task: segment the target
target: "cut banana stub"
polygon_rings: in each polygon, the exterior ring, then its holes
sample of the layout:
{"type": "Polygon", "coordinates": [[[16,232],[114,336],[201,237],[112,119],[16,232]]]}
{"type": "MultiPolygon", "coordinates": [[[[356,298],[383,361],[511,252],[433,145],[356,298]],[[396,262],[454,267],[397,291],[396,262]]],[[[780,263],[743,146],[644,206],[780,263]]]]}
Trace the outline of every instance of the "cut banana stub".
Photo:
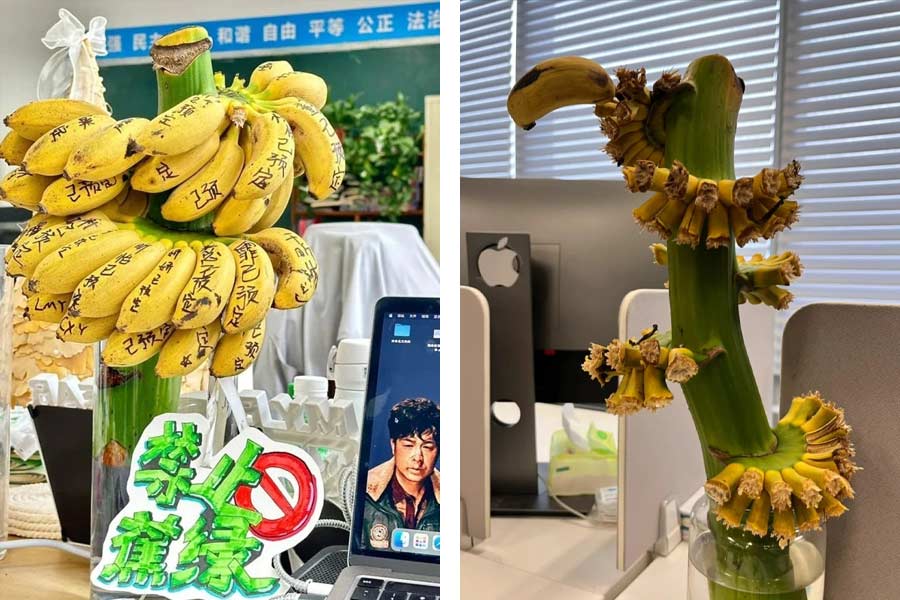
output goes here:
{"type": "Polygon", "coordinates": [[[794,398],[790,409],[773,430],[779,445],[769,455],[735,458],[705,484],[706,493],[716,504],[716,518],[730,528],[742,528],[760,537],[772,536],[783,549],[795,536],[795,516],[800,530],[818,528],[824,519],[840,516],[847,510],[841,500],[853,498],[854,493],[849,481],[858,468],[852,459],[855,452],[849,439],[850,427],[845,423],[843,410],[825,402],[816,392],[794,398]]]}

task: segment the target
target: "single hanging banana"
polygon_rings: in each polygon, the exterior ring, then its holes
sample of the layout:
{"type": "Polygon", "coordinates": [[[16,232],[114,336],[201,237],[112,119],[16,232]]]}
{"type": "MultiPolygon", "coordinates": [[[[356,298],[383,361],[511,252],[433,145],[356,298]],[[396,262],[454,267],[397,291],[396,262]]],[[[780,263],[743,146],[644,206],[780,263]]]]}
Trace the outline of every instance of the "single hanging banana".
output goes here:
{"type": "Polygon", "coordinates": [[[170,323],[148,332],[128,333],[116,331],[110,334],[102,353],[103,361],[109,366],[118,368],[134,366],[142,363],[159,353],[166,341],[176,329],[170,323]]]}
{"type": "Polygon", "coordinates": [[[219,321],[214,321],[205,326],[194,329],[184,329],[176,330],[165,343],[162,348],[155,370],[156,374],[161,377],[183,376],[197,369],[211,357],[223,331],[219,321]]]}
{"type": "Polygon", "coordinates": [[[98,342],[107,338],[115,331],[116,315],[95,319],[84,317],[76,317],[66,313],[60,321],[57,330],[57,338],[62,341],[88,344],[98,342]]]}
{"type": "Polygon", "coordinates": [[[295,97],[310,103],[320,111],[327,101],[327,85],[323,79],[315,74],[303,72],[291,72],[282,74],[271,81],[268,85],[258,96],[261,100],[276,100],[288,97],[295,97]]]}
{"type": "Polygon", "coordinates": [[[130,230],[116,230],[105,233],[92,235],[65,245],[44,258],[37,266],[28,283],[31,291],[58,294],[71,293],[86,276],[121,252],[139,241],[138,233],[130,230]]]}
{"type": "Polygon", "coordinates": [[[12,166],[20,166],[26,154],[33,142],[21,136],[14,131],[10,131],[0,142],[0,158],[12,166]]]}
{"type": "Polygon", "coordinates": [[[234,286],[223,313],[222,319],[223,329],[226,334],[243,332],[255,326],[264,319],[268,310],[271,306],[275,295],[276,279],[270,259],[264,250],[252,240],[242,240],[233,243],[229,248],[233,256],[237,271],[234,286]]]}
{"type": "Polygon", "coordinates": [[[147,155],[177,155],[188,151],[196,145],[198,139],[205,139],[215,133],[226,115],[227,106],[226,101],[217,96],[203,94],[190,97],[154,118],[137,138],[137,143],[147,155]]]}
{"type": "Polygon", "coordinates": [[[96,105],[83,101],[71,99],[46,99],[32,102],[22,106],[4,119],[3,123],[19,135],[29,140],[36,140],[55,127],[79,117],[85,116],[107,114],[104,109],[96,105]]]}
{"type": "Polygon", "coordinates": [[[225,202],[217,211],[212,224],[213,230],[218,237],[235,236],[250,230],[263,216],[267,211],[272,197],[268,196],[247,200],[238,200],[232,195],[227,198],[225,202]]]}
{"type": "Polygon", "coordinates": [[[250,200],[271,195],[288,175],[288,167],[292,164],[294,153],[294,144],[288,123],[276,113],[259,113],[252,110],[247,118],[250,128],[251,151],[249,156],[245,156],[244,168],[233,189],[235,200],[250,200]]]}
{"type": "Polygon", "coordinates": [[[135,169],[130,182],[131,186],[135,189],[151,193],[157,193],[169,190],[184,182],[202,168],[214,157],[218,150],[220,142],[219,134],[214,134],[203,141],[198,145],[184,153],[170,156],[154,156],[143,162],[135,169]]]}
{"type": "Polygon", "coordinates": [[[288,309],[300,307],[310,300],[316,289],[318,281],[318,264],[313,252],[304,239],[292,231],[279,228],[271,228],[248,236],[249,239],[258,244],[268,253],[278,274],[278,282],[273,305],[277,309],[288,309]]]}
{"type": "Polygon", "coordinates": [[[265,320],[261,320],[255,327],[242,332],[224,335],[217,344],[210,367],[210,373],[216,377],[226,377],[233,376],[245,370],[255,361],[258,356],[265,337],[265,320]]]}
{"type": "Polygon", "coordinates": [[[207,325],[220,316],[234,286],[236,267],[230,249],[220,242],[213,242],[205,245],[195,243],[192,247],[198,255],[197,263],[189,281],[179,296],[171,322],[179,329],[191,329],[207,325]]]}
{"type": "Polygon", "coordinates": [[[174,247],[161,259],[157,265],[124,299],[116,326],[121,331],[130,333],[150,330],[172,321],[178,299],[193,274],[197,261],[197,254],[193,249],[185,244],[174,247]]]}
{"type": "Polygon", "coordinates": [[[63,173],[64,178],[91,181],[100,181],[112,178],[122,174],[143,158],[135,139],[147,126],[150,121],[142,118],[127,118],[119,121],[95,134],[76,146],[67,160],[63,173]]]}
{"type": "Polygon", "coordinates": [[[162,214],[165,219],[177,222],[187,222],[201,217],[216,209],[230,193],[241,173],[244,159],[244,154],[239,144],[239,128],[234,125],[229,128],[221,142],[215,155],[209,163],[183,183],[174,189],[162,206],[162,214]]]}
{"type": "Polygon", "coordinates": [[[0,200],[4,200],[17,207],[33,211],[37,210],[44,192],[56,179],[40,175],[29,174],[24,169],[20,168],[12,171],[0,180],[0,200]]]}
{"type": "Polygon", "coordinates": [[[121,174],[99,181],[75,180],[59,178],[47,187],[42,196],[40,206],[42,210],[52,215],[65,216],[74,215],[87,212],[99,207],[116,198],[126,187],[126,177],[121,174]]]}
{"type": "Polygon", "coordinates": [[[288,175],[282,184],[272,195],[265,210],[252,226],[244,231],[257,232],[269,228],[277,222],[290,202],[294,188],[295,183],[293,166],[291,166],[288,175]]]}
{"type": "Polygon", "coordinates": [[[116,122],[113,118],[104,114],[83,116],[72,120],[58,126],[49,131],[35,141],[23,158],[22,165],[29,173],[51,176],[57,176],[62,174],[70,156],[75,149],[94,135],[111,126],[116,122]]]}
{"type": "Polygon", "coordinates": [[[293,68],[288,61],[281,60],[279,61],[267,61],[257,66],[251,74],[246,91],[251,94],[255,94],[264,90],[272,80],[284,74],[293,72],[293,68]]]}

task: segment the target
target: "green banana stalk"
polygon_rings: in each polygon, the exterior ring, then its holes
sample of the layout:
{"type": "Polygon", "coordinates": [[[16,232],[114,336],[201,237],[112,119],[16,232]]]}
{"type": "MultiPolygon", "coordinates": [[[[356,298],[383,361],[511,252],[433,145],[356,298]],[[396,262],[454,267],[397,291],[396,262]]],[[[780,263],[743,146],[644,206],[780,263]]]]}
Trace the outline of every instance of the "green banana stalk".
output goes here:
{"type": "Polygon", "coordinates": [[[605,150],[622,169],[629,190],[654,194],[633,211],[639,224],[665,241],[651,247],[654,262],[668,268],[671,332],[658,332],[655,326],[636,338],[592,345],[581,368],[601,384],[621,376],[617,392],[607,400],[608,411],[624,415],[663,408],[672,400],[666,381],[681,384],[700,440],[707,478],[706,492],[712,503],[708,525],[717,542],[718,571],[731,585],[710,584],[709,597],[714,600],[806,600],[805,590],[772,593],[772,581],[789,574],[793,566],[788,548],[796,533],[818,528],[823,520],[847,511],[841,500],[854,497],[849,481],[857,469],[843,412],[814,393],[794,399],[791,409],[773,429],[757,388],[742,335],[737,305],[745,301],[785,309],[793,297],[785,287],[803,271],[797,255],[739,257],[736,248],[758,238],[769,239],[795,222],[799,205],[789,198],[802,181],[796,161],[781,170],[764,169],[752,177],[734,178],[734,136],[745,85],[725,56],[713,55],[693,60],[682,77],[668,72],[648,90],[644,71],[618,70],[615,94],[566,93],[569,79],[579,90],[604,70],[598,65],[568,57],[545,62],[560,70],[543,86],[534,85],[548,69],[540,66],[528,72],[510,93],[508,107],[514,121],[530,130],[535,120],[560,106],[591,103],[609,142],[605,150]]]}

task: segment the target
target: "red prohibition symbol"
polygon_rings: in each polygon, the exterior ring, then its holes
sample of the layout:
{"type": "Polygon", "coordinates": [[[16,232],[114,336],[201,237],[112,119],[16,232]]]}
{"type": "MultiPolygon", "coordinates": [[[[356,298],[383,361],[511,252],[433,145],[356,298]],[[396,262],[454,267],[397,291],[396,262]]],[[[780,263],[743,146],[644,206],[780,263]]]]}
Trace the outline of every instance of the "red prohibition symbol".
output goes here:
{"type": "MultiPolygon", "coordinates": [[[[257,537],[268,540],[281,540],[295,535],[307,525],[314,512],[317,499],[317,487],[313,476],[305,462],[292,454],[284,452],[268,452],[260,455],[252,465],[262,474],[259,485],[284,515],[275,519],[264,519],[258,524],[250,529],[257,537]],[[272,468],[282,469],[292,475],[298,484],[296,506],[285,496],[267,471],[272,468]]],[[[253,488],[244,484],[237,489],[234,498],[235,503],[243,508],[260,512],[252,503],[251,494],[253,488]]]]}

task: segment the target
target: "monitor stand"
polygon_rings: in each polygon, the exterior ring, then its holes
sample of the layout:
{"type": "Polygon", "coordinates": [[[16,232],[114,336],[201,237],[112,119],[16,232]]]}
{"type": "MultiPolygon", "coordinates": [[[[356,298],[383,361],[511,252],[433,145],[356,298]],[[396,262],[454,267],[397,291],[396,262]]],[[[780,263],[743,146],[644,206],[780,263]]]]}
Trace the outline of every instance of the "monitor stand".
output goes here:
{"type": "MultiPolygon", "coordinates": [[[[557,517],[564,516],[576,517],[570,511],[563,507],[549,495],[543,482],[547,480],[548,472],[548,463],[537,463],[538,472],[540,476],[537,483],[537,494],[503,494],[493,493],[491,499],[491,514],[495,516],[550,516],[557,517]]],[[[576,496],[566,496],[559,498],[577,512],[586,515],[590,514],[595,502],[595,497],[591,495],[578,495],[576,496]]]]}

